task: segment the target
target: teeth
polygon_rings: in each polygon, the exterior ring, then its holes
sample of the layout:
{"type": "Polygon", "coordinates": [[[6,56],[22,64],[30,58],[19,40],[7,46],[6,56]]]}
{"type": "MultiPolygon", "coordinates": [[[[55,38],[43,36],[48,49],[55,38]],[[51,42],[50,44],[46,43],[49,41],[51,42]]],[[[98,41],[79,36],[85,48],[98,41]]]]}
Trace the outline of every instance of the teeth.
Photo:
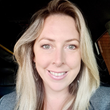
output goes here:
{"type": "Polygon", "coordinates": [[[65,74],[67,72],[57,73],[49,71],[52,75],[57,76],[61,76],[65,74]]]}

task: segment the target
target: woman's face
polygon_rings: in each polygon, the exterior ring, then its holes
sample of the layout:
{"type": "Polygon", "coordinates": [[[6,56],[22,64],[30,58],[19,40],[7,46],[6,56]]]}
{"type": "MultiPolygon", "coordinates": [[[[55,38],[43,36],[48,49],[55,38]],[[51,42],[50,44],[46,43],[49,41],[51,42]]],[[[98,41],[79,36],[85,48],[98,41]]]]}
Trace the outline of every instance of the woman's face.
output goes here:
{"type": "Polygon", "coordinates": [[[51,90],[55,91],[68,90],[68,87],[76,77],[78,74],[80,70],[81,64],[80,44],[79,38],[79,34],[76,28],[74,19],[72,17],[65,15],[55,14],[57,15],[52,15],[46,18],[43,30],[41,34],[36,40],[33,48],[34,54],[34,61],[36,65],[36,70],[37,68],[38,73],[42,79],[46,90],[51,90]]]}

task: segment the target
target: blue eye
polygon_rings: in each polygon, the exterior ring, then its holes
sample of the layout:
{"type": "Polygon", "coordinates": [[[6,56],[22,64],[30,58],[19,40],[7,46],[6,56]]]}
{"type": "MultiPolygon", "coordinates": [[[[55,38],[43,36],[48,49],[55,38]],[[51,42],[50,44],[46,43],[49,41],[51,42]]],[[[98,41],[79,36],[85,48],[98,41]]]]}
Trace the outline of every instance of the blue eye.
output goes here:
{"type": "Polygon", "coordinates": [[[70,45],[66,48],[73,50],[77,47],[74,45],[70,45]]]}
{"type": "Polygon", "coordinates": [[[43,49],[50,49],[52,47],[50,45],[46,44],[45,44],[41,46],[43,49]]]}

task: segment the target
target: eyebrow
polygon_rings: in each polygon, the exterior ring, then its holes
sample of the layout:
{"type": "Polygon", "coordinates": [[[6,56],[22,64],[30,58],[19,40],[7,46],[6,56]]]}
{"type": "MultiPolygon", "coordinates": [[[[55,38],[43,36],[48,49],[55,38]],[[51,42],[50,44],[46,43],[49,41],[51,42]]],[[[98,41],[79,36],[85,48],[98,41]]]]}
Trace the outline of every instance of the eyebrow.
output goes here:
{"type": "Polygon", "coordinates": [[[46,38],[42,38],[38,41],[40,42],[42,40],[46,40],[54,42],[56,41],[53,39],[52,39],[45,37],[46,38]]]}
{"type": "MultiPolygon", "coordinates": [[[[42,38],[38,41],[40,42],[42,40],[46,40],[50,41],[55,42],[55,40],[50,38],[44,37],[46,38],[42,38]]],[[[66,42],[76,41],[81,42],[77,39],[73,39],[75,38],[66,40],[66,42]]]]}
{"type": "Polygon", "coordinates": [[[65,41],[67,42],[76,41],[81,42],[77,39],[73,38],[74,39],[69,39],[65,41]]]}

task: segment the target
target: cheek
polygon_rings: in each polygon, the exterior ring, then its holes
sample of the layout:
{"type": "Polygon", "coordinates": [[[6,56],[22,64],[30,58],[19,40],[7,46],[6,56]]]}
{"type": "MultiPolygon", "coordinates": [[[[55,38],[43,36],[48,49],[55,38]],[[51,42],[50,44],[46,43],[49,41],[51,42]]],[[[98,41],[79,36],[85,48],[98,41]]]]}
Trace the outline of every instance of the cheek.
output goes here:
{"type": "Polygon", "coordinates": [[[37,69],[39,67],[46,68],[49,64],[51,60],[50,60],[48,56],[46,56],[43,52],[43,54],[39,52],[40,53],[35,54],[34,61],[36,64],[37,69]]]}
{"type": "Polygon", "coordinates": [[[75,68],[80,69],[81,61],[81,57],[79,53],[77,54],[71,55],[70,54],[66,60],[67,63],[69,67],[75,69],[75,68]]]}

